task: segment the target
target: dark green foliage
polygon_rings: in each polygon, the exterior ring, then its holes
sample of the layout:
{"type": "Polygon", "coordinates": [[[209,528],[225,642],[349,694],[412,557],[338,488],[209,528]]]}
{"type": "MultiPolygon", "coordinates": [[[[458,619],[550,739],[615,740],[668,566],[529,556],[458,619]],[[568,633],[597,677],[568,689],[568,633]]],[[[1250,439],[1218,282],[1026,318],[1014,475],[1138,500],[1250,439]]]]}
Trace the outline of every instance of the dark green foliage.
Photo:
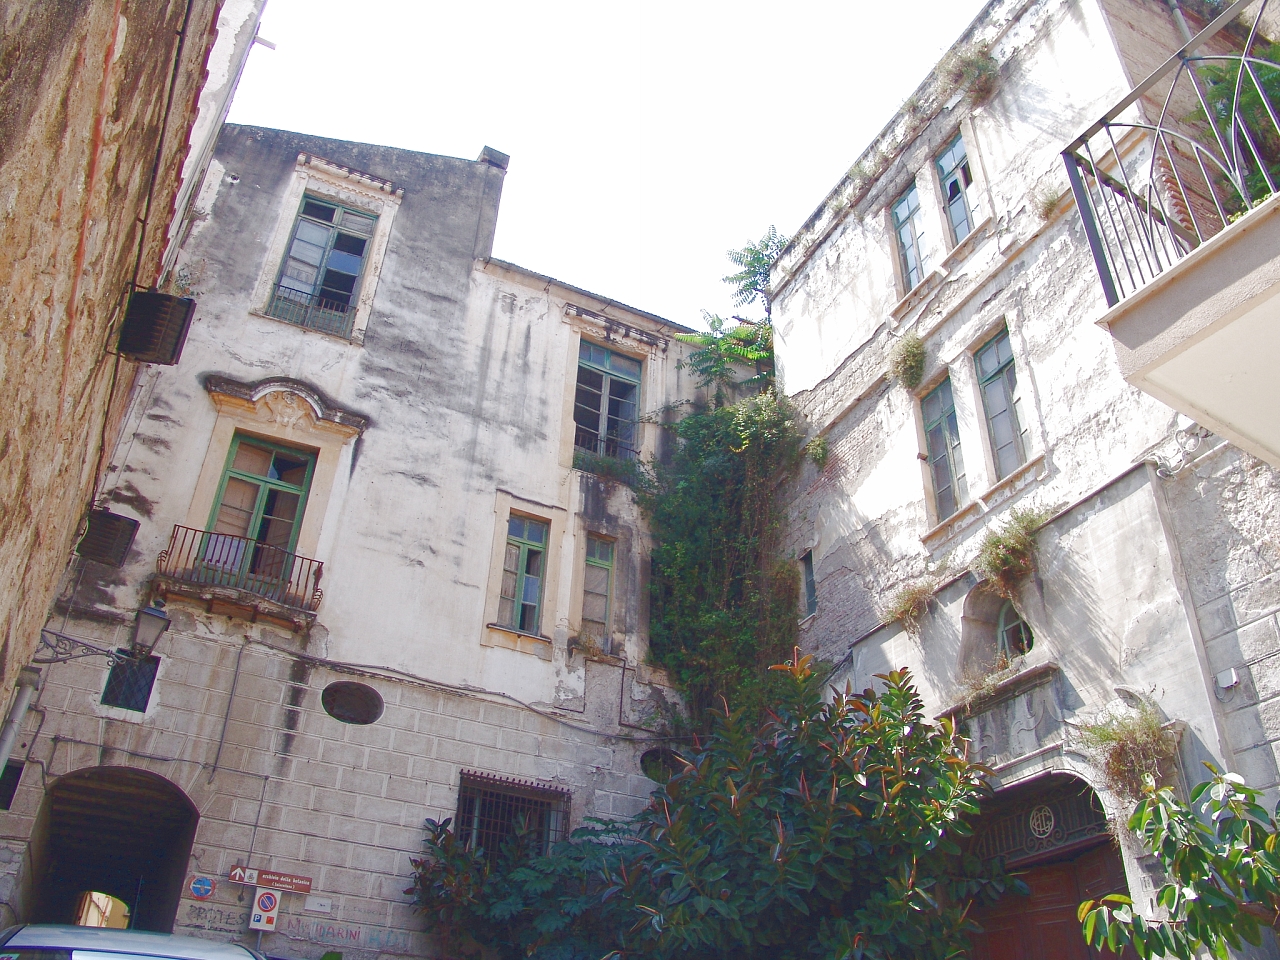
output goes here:
{"type": "Polygon", "coordinates": [[[1259,803],[1261,792],[1246,786],[1237,774],[1221,774],[1207,763],[1214,776],[1191,790],[1191,805],[1184,804],[1168,786],[1158,789],[1149,781],[1146,795],[1127,824],[1155,856],[1169,879],[1154,898],[1157,905],[1168,912],[1165,920],[1149,921],[1134,912],[1130,898],[1119,893],[1082,903],[1078,911],[1086,941],[1099,949],[1105,946],[1114,953],[1130,944],[1142,960],[1163,955],[1191,960],[1205,948],[1219,960],[1228,960],[1229,950],[1241,953],[1244,942],[1259,946],[1264,937],[1275,938],[1280,919],[1280,859],[1276,820],[1259,803]]]}
{"type": "Polygon", "coordinates": [[[682,367],[692,370],[701,388],[714,388],[713,403],[718,408],[726,403],[734,386],[761,387],[771,383],[774,371],[772,329],[768,323],[740,323],[726,331],[724,318],[704,312],[704,319],[710,329],[706,333],[677,334],[677,339],[699,347],[680,362],[682,367]],[[738,375],[742,367],[754,367],[755,373],[739,382],[738,375]]]}
{"type": "Polygon", "coordinates": [[[776,708],[759,722],[742,709],[719,715],[710,733],[683,750],[680,768],[625,831],[579,834],[547,856],[516,860],[515,843],[491,870],[485,857],[461,852],[446,827],[429,822],[428,856],[417,864],[416,896],[442,946],[456,953],[483,943],[504,960],[527,956],[542,960],[650,957],[695,960],[875,960],[897,958],[945,960],[965,950],[970,901],[996,896],[1017,883],[960,852],[983,791],[984,769],[963,759],[964,745],[947,720],[932,725],[905,671],[883,675],[883,692],[839,693],[824,703],[822,682],[805,658],[776,670],[776,708]]]}
{"type": "Polygon", "coordinates": [[[613,457],[575,448],[572,468],[590,473],[602,478],[618,481],[638,491],[649,489],[652,485],[652,478],[649,472],[638,459],[613,457]]]}
{"type": "MultiPolygon", "coordinates": [[[[1256,44],[1251,53],[1250,71],[1238,60],[1205,59],[1196,69],[1204,85],[1204,95],[1212,113],[1216,133],[1206,133],[1205,145],[1211,145],[1219,140],[1231,146],[1236,156],[1226,158],[1240,162],[1240,183],[1232,182],[1224,175],[1221,179],[1224,185],[1229,184],[1226,200],[1229,214],[1238,216],[1267,198],[1272,193],[1262,169],[1263,164],[1274,183],[1280,183],[1280,133],[1271,117],[1280,115],[1280,65],[1280,45],[1263,41],[1256,44]],[[1238,124],[1242,122],[1248,128],[1253,147],[1238,124]],[[1261,158],[1262,164],[1252,150],[1255,146],[1261,158]]],[[[1201,109],[1189,119],[1203,123],[1207,118],[1201,109]]]]}
{"type": "Polygon", "coordinates": [[[724,277],[723,281],[735,287],[734,302],[737,307],[747,306],[759,299],[763,303],[766,318],[771,317],[771,298],[769,292],[770,271],[773,263],[789,243],[789,238],[778,233],[771,225],[760,241],[747,244],[743,249],[727,251],[729,260],[740,268],[738,272],[724,277]]]}
{"type": "Polygon", "coordinates": [[[680,442],[670,463],[656,465],[656,490],[641,496],[655,541],[652,556],[650,631],[650,658],[668,671],[686,699],[695,727],[722,699],[755,715],[771,700],[768,666],[787,658],[797,630],[798,577],[793,565],[781,560],[782,509],[776,493],[797,472],[803,457],[803,443],[787,404],[769,390],[737,404],[686,417],[672,427],[680,442]]]}

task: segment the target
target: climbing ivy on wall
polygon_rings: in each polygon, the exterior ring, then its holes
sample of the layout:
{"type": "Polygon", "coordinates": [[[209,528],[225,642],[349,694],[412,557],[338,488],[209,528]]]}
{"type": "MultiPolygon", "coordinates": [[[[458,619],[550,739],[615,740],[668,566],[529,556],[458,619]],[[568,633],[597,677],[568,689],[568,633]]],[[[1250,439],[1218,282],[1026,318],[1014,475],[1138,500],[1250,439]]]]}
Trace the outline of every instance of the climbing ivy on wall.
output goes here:
{"type": "Polygon", "coordinates": [[[654,539],[651,583],[650,658],[666,669],[685,697],[695,726],[709,709],[726,704],[755,714],[769,701],[769,665],[784,660],[796,641],[798,579],[794,567],[781,556],[783,515],[778,492],[795,474],[803,458],[803,444],[788,404],[771,389],[733,405],[691,414],[672,426],[679,442],[670,463],[655,465],[655,488],[641,496],[654,539]]]}

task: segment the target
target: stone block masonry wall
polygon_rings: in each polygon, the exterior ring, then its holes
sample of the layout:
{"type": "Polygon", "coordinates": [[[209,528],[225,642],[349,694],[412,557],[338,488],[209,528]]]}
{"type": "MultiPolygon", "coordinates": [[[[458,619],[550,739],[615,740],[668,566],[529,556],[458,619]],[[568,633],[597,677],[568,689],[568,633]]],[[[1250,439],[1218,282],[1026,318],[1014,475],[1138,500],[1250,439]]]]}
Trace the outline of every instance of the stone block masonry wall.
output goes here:
{"type": "Polygon", "coordinates": [[[1163,486],[1198,626],[1238,772],[1253,786],[1269,791],[1272,805],[1280,795],[1280,523],[1280,476],[1273,468],[1224,443],[1163,486]],[[1233,669],[1238,683],[1229,685],[1233,669]]]}
{"type": "MultiPolygon", "coordinates": [[[[162,660],[148,710],[134,715],[99,704],[108,669],[101,658],[52,666],[20,744],[29,761],[11,811],[0,813],[0,897],[20,917],[30,881],[23,856],[48,784],[66,773],[97,765],[140,767],[164,777],[183,790],[200,812],[188,873],[217,879],[213,898],[198,902],[185,886],[174,931],[224,940],[246,938],[251,889],[228,883],[228,873],[237,863],[314,878],[313,894],[333,901],[330,913],[305,912],[302,894],[284,893],[279,932],[265,936],[263,950],[276,955],[314,957],[335,948],[350,956],[431,954],[424,923],[403,891],[411,885],[411,859],[423,851],[424,818],[454,817],[461,770],[530,780],[571,792],[571,825],[586,816],[622,817],[640,810],[654,785],[639,772],[639,755],[649,744],[642,731],[596,731],[580,717],[560,717],[506,700],[320,661],[285,647],[290,640],[263,628],[173,606],[174,626],[156,649],[162,660]],[[328,684],[344,679],[374,687],[384,700],[384,714],[370,725],[343,724],[325,712],[320,695],[328,684]]],[[[67,631],[111,643],[109,628],[73,621],[67,631]]],[[[619,690],[618,677],[602,688],[619,690]]]]}
{"type": "MultiPolygon", "coordinates": [[[[17,0],[0,11],[0,319],[6,333],[0,342],[0,577],[0,688],[8,697],[17,668],[28,661],[93,490],[95,465],[107,418],[106,444],[110,444],[134,370],[126,363],[113,378],[113,358],[105,354],[134,274],[148,189],[167,101],[177,36],[187,4],[155,0],[108,3],[49,4],[40,0],[17,0]],[[108,394],[113,381],[118,387],[114,403],[108,394]]],[[[219,0],[194,0],[147,230],[139,282],[145,286],[156,281],[205,65],[214,36],[219,0]]]]}

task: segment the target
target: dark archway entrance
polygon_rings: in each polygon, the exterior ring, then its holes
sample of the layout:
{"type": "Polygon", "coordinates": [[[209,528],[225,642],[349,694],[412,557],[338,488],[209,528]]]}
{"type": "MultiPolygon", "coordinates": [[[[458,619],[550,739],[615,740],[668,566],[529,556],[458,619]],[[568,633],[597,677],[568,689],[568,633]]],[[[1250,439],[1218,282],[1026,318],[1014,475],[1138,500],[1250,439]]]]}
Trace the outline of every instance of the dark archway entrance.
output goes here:
{"type": "Polygon", "coordinates": [[[171,932],[173,928],[199,814],[182,790],[159,775],[127,767],[95,767],[65,775],[52,784],[45,796],[31,841],[34,890],[30,922],[75,923],[84,892],[107,893],[129,905],[134,929],[171,932]]]}
{"type": "Polygon", "coordinates": [[[1006,895],[996,904],[975,910],[973,916],[984,932],[974,936],[974,960],[1096,960],[1100,955],[1086,946],[1076,912],[1081,901],[1110,893],[1129,893],[1121,856],[1097,796],[1087,784],[1072,776],[1052,775],[999,794],[987,804],[975,825],[974,852],[983,857],[1003,856],[1010,869],[1019,873],[1031,890],[1028,896],[1006,895]]]}

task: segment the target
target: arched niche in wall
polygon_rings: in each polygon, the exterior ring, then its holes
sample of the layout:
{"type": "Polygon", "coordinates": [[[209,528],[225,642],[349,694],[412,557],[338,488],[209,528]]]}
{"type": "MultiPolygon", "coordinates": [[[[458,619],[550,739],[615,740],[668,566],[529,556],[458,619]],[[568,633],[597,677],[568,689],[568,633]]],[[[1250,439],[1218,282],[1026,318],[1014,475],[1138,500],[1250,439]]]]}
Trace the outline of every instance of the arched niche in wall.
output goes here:
{"type": "Polygon", "coordinates": [[[1030,627],[1022,617],[1013,601],[1000,595],[986,584],[977,584],[966,597],[961,620],[961,641],[958,668],[958,675],[963,678],[984,676],[1007,665],[1016,658],[1029,652],[1035,640],[1030,627]]]}

